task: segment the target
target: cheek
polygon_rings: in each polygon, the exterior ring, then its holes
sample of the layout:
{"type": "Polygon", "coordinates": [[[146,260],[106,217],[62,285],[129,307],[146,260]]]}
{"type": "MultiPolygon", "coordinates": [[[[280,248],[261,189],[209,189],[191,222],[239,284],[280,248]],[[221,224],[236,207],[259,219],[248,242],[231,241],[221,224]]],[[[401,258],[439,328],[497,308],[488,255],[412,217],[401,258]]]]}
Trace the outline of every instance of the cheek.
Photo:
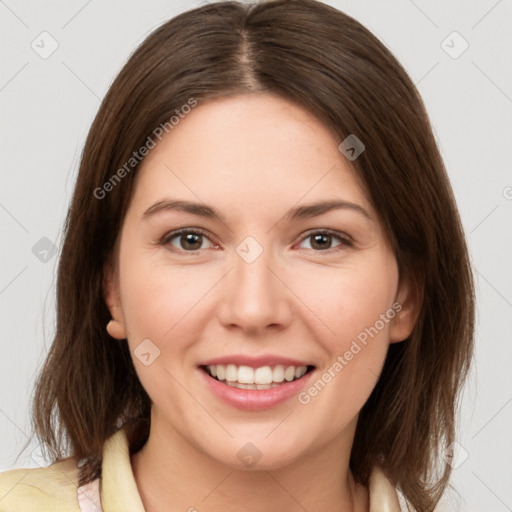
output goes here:
{"type": "MultiPolygon", "coordinates": [[[[395,260],[391,258],[382,258],[369,261],[366,265],[340,270],[329,281],[325,280],[324,286],[330,285],[329,300],[317,301],[318,314],[335,333],[324,334],[320,339],[327,356],[322,367],[318,369],[317,377],[299,398],[299,402],[311,408],[312,417],[322,418],[327,415],[332,423],[333,433],[341,425],[358,413],[370,395],[376,384],[384,363],[389,345],[389,333],[390,323],[396,314],[393,306],[398,276],[395,260]]],[[[317,299],[319,287],[315,287],[317,299]]]]}
{"type": "Polygon", "coordinates": [[[198,272],[189,267],[175,268],[154,261],[147,255],[138,259],[126,258],[124,270],[122,266],[120,278],[122,285],[123,309],[128,332],[132,334],[134,338],[141,337],[154,339],[156,343],[163,342],[170,334],[186,323],[195,306],[207,293],[212,284],[203,274],[200,280],[198,272]]]}
{"type": "Polygon", "coordinates": [[[394,315],[392,308],[395,299],[398,273],[394,258],[382,257],[377,258],[369,258],[361,264],[348,265],[342,268],[330,268],[323,272],[317,272],[315,278],[302,281],[298,295],[305,297],[308,305],[317,318],[321,320],[324,327],[319,338],[329,353],[347,350],[353,340],[359,336],[364,341],[365,334],[370,329],[376,338],[388,340],[389,322],[394,315]],[[380,331],[375,335],[374,326],[380,331]]]}
{"type": "Polygon", "coordinates": [[[120,280],[122,284],[123,312],[128,335],[128,342],[136,371],[142,385],[153,401],[163,408],[169,408],[171,399],[175,401],[174,407],[181,410],[177,405],[183,391],[177,381],[182,381],[181,372],[184,366],[188,366],[191,355],[189,351],[190,345],[198,334],[197,326],[201,325],[197,316],[201,310],[201,298],[205,296],[211,285],[208,279],[198,279],[198,274],[185,268],[175,269],[153,262],[146,255],[145,259],[126,258],[120,272],[120,280]]]}
{"type": "Polygon", "coordinates": [[[340,414],[350,411],[355,414],[365,402],[375,385],[384,363],[389,344],[389,335],[390,323],[396,314],[392,306],[395,298],[398,273],[394,258],[368,259],[365,265],[355,265],[351,268],[336,269],[324,278],[319,279],[310,291],[309,297],[311,308],[322,321],[322,327],[317,329],[317,340],[323,347],[326,356],[318,373],[318,378],[304,397],[304,403],[310,399],[319,403],[335,405],[340,414]],[[321,400],[315,398],[322,395],[321,400]]]}

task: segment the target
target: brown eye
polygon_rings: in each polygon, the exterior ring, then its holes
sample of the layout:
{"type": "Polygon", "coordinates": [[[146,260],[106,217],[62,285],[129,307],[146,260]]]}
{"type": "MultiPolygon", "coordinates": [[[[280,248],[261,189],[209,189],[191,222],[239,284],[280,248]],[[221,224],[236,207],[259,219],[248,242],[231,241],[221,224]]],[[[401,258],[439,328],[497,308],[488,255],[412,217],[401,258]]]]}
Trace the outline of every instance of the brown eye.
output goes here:
{"type": "Polygon", "coordinates": [[[179,242],[182,246],[182,248],[190,250],[196,250],[201,248],[202,242],[202,235],[194,233],[186,233],[180,235],[179,242]]]}
{"type": "Polygon", "coordinates": [[[302,242],[309,239],[311,240],[310,244],[310,248],[316,251],[325,251],[331,249],[338,250],[344,247],[353,245],[351,241],[348,237],[343,235],[340,233],[335,233],[328,231],[316,231],[305,236],[302,240],[302,242]],[[333,246],[332,246],[334,238],[341,242],[333,246]]]}
{"type": "Polygon", "coordinates": [[[188,252],[193,252],[202,249],[203,242],[208,239],[205,233],[199,230],[178,230],[180,231],[171,232],[162,239],[161,244],[168,246],[173,250],[188,252]]]}

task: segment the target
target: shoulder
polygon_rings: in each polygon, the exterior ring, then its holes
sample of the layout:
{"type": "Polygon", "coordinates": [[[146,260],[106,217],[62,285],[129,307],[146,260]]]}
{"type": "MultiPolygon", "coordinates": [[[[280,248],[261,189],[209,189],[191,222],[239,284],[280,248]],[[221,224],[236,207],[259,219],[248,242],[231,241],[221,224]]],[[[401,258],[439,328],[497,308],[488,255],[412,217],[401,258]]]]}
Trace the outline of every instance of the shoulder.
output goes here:
{"type": "Polygon", "coordinates": [[[78,476],[78,470],[75,459],[70,457],[46,467],[40,468],[15,469],[0,474],[0,512],[30,512],[34,511],[41,512],[80,512],[77,498],[78,476]]]}

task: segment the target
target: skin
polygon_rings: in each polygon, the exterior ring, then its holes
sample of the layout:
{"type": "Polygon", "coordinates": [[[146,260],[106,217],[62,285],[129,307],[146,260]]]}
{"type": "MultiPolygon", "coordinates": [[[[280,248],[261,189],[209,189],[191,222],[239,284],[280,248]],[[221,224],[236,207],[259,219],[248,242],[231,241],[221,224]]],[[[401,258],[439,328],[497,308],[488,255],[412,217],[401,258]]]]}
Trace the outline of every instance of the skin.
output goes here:
{"type": "Polygon", "coordinates": [[[131,460],[135,478],[147,512],[180,511],[271,510],[288,512],[305,509],[318,511],[369,511],[368,489],[354,483],[349,467],[349,457],[359,412],[375,386],[390,343],[403,341],[411,332],[416,317],[415,300],[406,282],[399,282],[396,259],[387,242],[378,215],[338,147],[340,142],[323,124],[301,107],[273,95],[258,93],[200,102],[144,159],[136,183],[136,189],[117,241],[115,264],[106,268],[105,297],[113,319],[108,328],[111,335],[128,341],[137,373],[153,403],[149,441],[131,460]],[[235,353],[252,355],[275,354],[307,361],[316,367],[313,382],[329,369],[365,328],[371,326],[398,301],[403,309],[305,406],[295,397],[272,409],[257,412],[240,410],[221,401],[204,384],[198,365],[207,359],[235,353]],[[350,208],[332,210],[317,217],[287,221],[284,216],[290,208],[330,199],[342,199],[365,208],[370,218],[350,208]],[[172,209],[144,217],[144,212],[159,201],[170,198],[205,203],[221,211],[225,222],[172,209]],[[248,235],[252,236],[264,250],[250,265],[235,250],[248,235]],[[145,338],[159,348],[161,354],[147,367],[133,353],[145,338]],[[203,228],[208,234],[189,245],[179,236],[159,242],[166,235],[179,228],[203,228]],[[244,466],[236,454],[250,440],[261,453],[261,459],[251,469],[244,466]],[[311,231],[334,230],[353,241],[351,246],[334,236],[316,244],[311,231]]]}

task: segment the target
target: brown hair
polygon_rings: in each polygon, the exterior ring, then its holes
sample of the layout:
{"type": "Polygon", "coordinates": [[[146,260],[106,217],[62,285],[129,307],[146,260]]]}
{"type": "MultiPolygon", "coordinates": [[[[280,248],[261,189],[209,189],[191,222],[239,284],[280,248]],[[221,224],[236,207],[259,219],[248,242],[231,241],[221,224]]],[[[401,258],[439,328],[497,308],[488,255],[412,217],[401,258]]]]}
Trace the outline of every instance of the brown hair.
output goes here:
{"type": "Polygon", "coordinates": [[[146,141],[149,136],[187,102],[247,92],[271,92],[307,108],[341,140],[354,133],[367,147],[352,165],[379,214],[398,262],[400,275],[413,279],[421,298],[421,309],[413,332],[406,342],[391,344],[381,377],[360,415],[351,456],[351,468],[356,480],[367,485],[372,466],[378,463],[418,511],[431,511],[447,485],[451,468],[440,460],[439,451],[454,441],[458,398],[473,354],[474,287],[465,238],[447,175],[421,97],[405,71],[383,44],[356,20],[329,6],[313,0],[279,0],[247,5],[236,2],[215,3],[190,10],[168,21],[152,33],[131,56],[108,91],[95,118],[84,147],[77,182],[65,226],[65,237],[58,271],[56,335],[35,388],[33,403],[33,429],[54,461],[62,459],[67,451],[78,458],[89,457],[91,461],[80,474],[81,485],[99,475],[103,443],[123,423],[134,426],[130,433],[135,452],[147,439],[151,402],[136,375],[127,344],[110,337],[104,329],[110,318],[103,296],[104,267],[111,257],[134,187],[137,165],[100,200],[94,192],[105,185],[146,141]]]}

